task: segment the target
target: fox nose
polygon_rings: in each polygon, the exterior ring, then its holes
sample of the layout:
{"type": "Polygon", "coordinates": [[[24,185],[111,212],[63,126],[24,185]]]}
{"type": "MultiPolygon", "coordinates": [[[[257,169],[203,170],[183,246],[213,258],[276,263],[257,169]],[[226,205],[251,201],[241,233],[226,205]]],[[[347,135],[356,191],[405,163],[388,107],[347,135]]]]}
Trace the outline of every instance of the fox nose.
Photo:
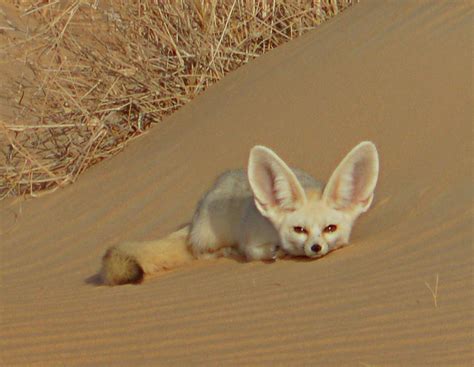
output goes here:
{"type": "Polygon", "coordinates": [[[322,248],[319,244],[315,244],[311,246],[311,250],[316,253],[320,252],[322,248]]]}

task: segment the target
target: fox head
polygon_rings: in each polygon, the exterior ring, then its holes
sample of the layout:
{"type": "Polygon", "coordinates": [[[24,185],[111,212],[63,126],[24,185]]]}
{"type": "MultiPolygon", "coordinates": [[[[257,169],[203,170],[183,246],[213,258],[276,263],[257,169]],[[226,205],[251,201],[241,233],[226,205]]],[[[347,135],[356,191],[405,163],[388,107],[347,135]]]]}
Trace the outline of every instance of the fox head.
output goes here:
{"type": "Polygon", "coordinates": [[[368,210],[372,202],[379,171],[378,153],[374,144],[370,142],[361,142],[349,152],[333,172],[324,190],[310,189],[304,190],[295,174],[277,154],[263,146],[256,146],[251,150],[248,167],[248,176],[257,210],[273,224],[279,235],[281,249],[290,255],[315,258],[323,256],[332,250],[348,243],[352,226],[359,215],[368,210]]]}

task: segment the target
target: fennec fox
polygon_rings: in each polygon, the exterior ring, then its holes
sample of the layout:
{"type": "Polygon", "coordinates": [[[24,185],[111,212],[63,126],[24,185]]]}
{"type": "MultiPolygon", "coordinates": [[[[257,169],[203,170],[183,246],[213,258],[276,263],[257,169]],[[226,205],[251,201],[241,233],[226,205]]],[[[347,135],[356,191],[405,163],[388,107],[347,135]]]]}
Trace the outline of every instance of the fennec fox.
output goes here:
{"type": "Polygon", "coordinates": [[[291,169],[275,152],[263,146],[255,146],[250,152],[247,174],[242,170],[232,170],[221,175],[210,190],[200,200],[190,225],[161,240],[141,243],[125,243],[109,248],[103,258],[102,277],[105,283],[111,285],[142,282],[144,275],[175,267],[197,258],[206,258],[239,256],[249,260],[268,260],[290,256],[303,256],[311,258],[319,258],[331,251],[348,243],[352,227],[357,217],[369,208],[373,199],[379,168],[378,155],[374,143],[362,142],[352,149],[336,168],[325,187],[308,174],[298,169],[291,169]]]}

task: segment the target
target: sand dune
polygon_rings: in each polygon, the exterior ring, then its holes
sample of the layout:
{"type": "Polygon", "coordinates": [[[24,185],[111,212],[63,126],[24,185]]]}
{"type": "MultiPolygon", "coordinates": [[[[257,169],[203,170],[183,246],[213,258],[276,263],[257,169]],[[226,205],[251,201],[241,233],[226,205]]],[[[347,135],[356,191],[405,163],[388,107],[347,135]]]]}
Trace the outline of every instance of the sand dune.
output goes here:
{"type": "Polygon", "coordinates": [[[364,1],[319,28],[236,71],[152,131],[131,143],[123,153],[90,169],[75,184],[38,199],[5,201],[1,205],[1,350],[0,359],[3,366],[198,365],[471,366],[473,359],[472,143],[472,39],[473,7],[467,2],[364,1]],[[275,263],[239,263],[231,260],[199,261],[190,266],[149,279],[139,286],[99,287],[94,278],[106,248],[121,241],[154,239],[187,222],[200,195],[222,170],[245,165],[250,147],[257,143],[270,146],[288,162],[325,180],[348,150],[362,139],[376,142],[381,158],[381,172],[373,208],[357,222],[351,246],[316,261],[279,261],[275,263]]]}

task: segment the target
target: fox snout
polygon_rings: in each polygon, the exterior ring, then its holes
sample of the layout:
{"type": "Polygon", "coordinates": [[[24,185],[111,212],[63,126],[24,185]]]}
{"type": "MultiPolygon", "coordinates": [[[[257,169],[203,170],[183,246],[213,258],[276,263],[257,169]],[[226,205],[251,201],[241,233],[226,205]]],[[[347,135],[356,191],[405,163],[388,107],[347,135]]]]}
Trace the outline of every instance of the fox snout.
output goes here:
{"type": "Polygon", "coordinates": [[[304,251],[306,256],[309,257],[313,258],[318,257],[325,255],[328,251],[328,245],[322,242],[314,242],[308,244],[304,246],[304,251]]]}

